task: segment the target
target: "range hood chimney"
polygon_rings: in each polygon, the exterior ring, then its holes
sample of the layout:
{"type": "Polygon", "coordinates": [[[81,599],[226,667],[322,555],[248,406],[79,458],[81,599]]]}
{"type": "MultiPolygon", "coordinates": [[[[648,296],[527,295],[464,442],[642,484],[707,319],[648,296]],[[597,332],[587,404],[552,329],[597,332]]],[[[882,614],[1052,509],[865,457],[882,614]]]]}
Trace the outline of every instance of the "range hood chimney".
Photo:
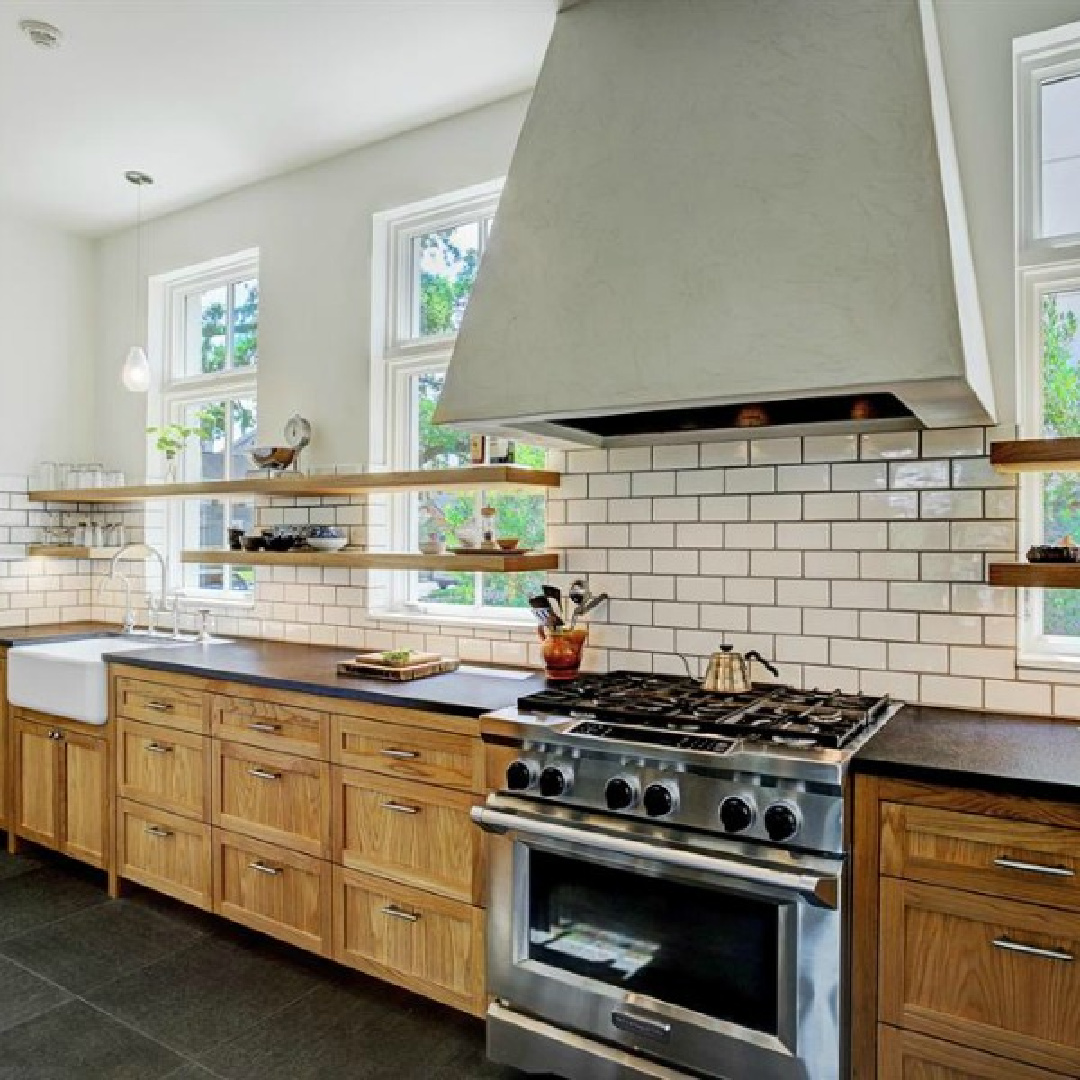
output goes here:
{"type": "Polygon", "coordinates": [[[809,423],[940,427],[994,423],[994,400],[931,0],[585,0],[561,10],[519,140],[490,243],[461,329],[435,420],[474,430],[583,445],[659,441],[749,426],[788,432],[809,423]]]}

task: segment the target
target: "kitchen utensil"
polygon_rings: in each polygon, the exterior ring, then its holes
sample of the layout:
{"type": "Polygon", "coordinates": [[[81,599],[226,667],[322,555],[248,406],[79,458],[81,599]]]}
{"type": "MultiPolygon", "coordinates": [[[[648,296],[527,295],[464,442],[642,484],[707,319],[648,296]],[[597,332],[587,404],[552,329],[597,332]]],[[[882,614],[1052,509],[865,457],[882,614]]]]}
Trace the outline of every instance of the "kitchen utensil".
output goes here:
{"type": "Polygon", "coordinates": [[[572,604],[578,609],[587,602],[591,595],[587,582],[583,579],[577,579],[569,585],[568,596],[572,604]]]}
{"type": "Polygon", "coordinates": [[[576,608],[572,616],[572,625],[575,625],[584,616],[595,610],[601,605],[610,599],[609,595],[604,592],[595,596],[590,596],[586,602],[576,608]]]}
{"type": "Polygon", "coordinates": [[[564,621],[559,613],[554,610],[549,597],[543,595],[530,598],[528,603],[533,609],[541,612],[545,612],[547,616],[546,623],[549,627],[560,627],[564,625],[564,621]]]}
{"type": "Polygon", "coordinates": [[[745,655],[735,652],[732,645],[722,645],[710,656],[702,687],[705,691],[728,693],[744,693],[752,689],[750,661],[756,660],[775,677],[780,677],[777,668],[754,650],[748,651],[745,655]]]}
{"type": "Polygon", "coordinates": [[[556,586],[545,583],[542,587],[542,592],[549,600],[553,609],[566,621],[566,612],[563,603],[563,598],[561,590],[556,586]]]}
{"type": "Polygon", "coordinates": [[[254,465],[259,468],[281,471],[292,465],[297,455],[297,451],[291,447],[278,447],[270,446],[253,448],[250,455],[254,465]]]}

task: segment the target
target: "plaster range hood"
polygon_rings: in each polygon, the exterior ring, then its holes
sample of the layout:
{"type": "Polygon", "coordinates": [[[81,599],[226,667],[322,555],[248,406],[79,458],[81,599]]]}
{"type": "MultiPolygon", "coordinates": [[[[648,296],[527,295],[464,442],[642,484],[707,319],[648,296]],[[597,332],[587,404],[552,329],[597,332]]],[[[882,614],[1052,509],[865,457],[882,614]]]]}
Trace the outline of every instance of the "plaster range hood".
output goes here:
{"type": "Polygon", "coordinates": [[[436,420],[473,430],[582,445],[667,441],[769,423],[761,432],[874,426],[941,427],[994,423],[994,400],[931,0],[584,0],[561,10],[515,152],[493,234],[455,348],[436,420]]]}

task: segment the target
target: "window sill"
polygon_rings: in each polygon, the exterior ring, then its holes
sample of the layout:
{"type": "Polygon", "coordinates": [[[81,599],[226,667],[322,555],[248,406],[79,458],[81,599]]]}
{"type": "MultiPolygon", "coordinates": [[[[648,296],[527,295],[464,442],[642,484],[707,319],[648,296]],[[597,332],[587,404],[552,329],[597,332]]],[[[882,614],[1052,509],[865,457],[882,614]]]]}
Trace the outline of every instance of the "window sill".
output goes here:
{"type": "Polygon", "coordinates": [[[1029,671],[1033,672],[1054,671],[1080,673],[1080,654],[1028,654],[1019,656],[1017,662],[1017,668],[1019,672],[1029,671]]]}
{"type": "Polygon", "coordinates": [[[256,605],[255,600],[234,600],[209,597],[203,594],[179,591],[174,594],[182,605],[190,606],[191,610],[196,610],[204,608],[216,613],[227,614],[241,614],[253,611],[256,605]]]}
{"type": "Polygon", "coordinates": [[[398,609],[369,609],[368,614],[372,619],[388,622],[423,624],[461,628],[481,628],[486,630],[529,631],[537,625],[535,617],[513,616],[503,617],[487,615],[444,614],[430,611],[413,611],[398,609]]]}

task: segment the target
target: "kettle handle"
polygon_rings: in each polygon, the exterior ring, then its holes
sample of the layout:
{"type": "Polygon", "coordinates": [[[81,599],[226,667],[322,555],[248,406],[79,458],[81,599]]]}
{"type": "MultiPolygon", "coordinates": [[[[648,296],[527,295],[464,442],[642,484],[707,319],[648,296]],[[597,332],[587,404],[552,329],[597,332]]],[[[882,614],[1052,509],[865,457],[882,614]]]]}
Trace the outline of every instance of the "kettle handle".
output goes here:
{"type": "Polygon", "coordinates": [[[780,674],[776,666],[772,663],[764,658],[760,653],[755,650],[751,650],[744,655],[747,661],[755,660],[770,672],[774,677],[779,678],[780,674]]]}

